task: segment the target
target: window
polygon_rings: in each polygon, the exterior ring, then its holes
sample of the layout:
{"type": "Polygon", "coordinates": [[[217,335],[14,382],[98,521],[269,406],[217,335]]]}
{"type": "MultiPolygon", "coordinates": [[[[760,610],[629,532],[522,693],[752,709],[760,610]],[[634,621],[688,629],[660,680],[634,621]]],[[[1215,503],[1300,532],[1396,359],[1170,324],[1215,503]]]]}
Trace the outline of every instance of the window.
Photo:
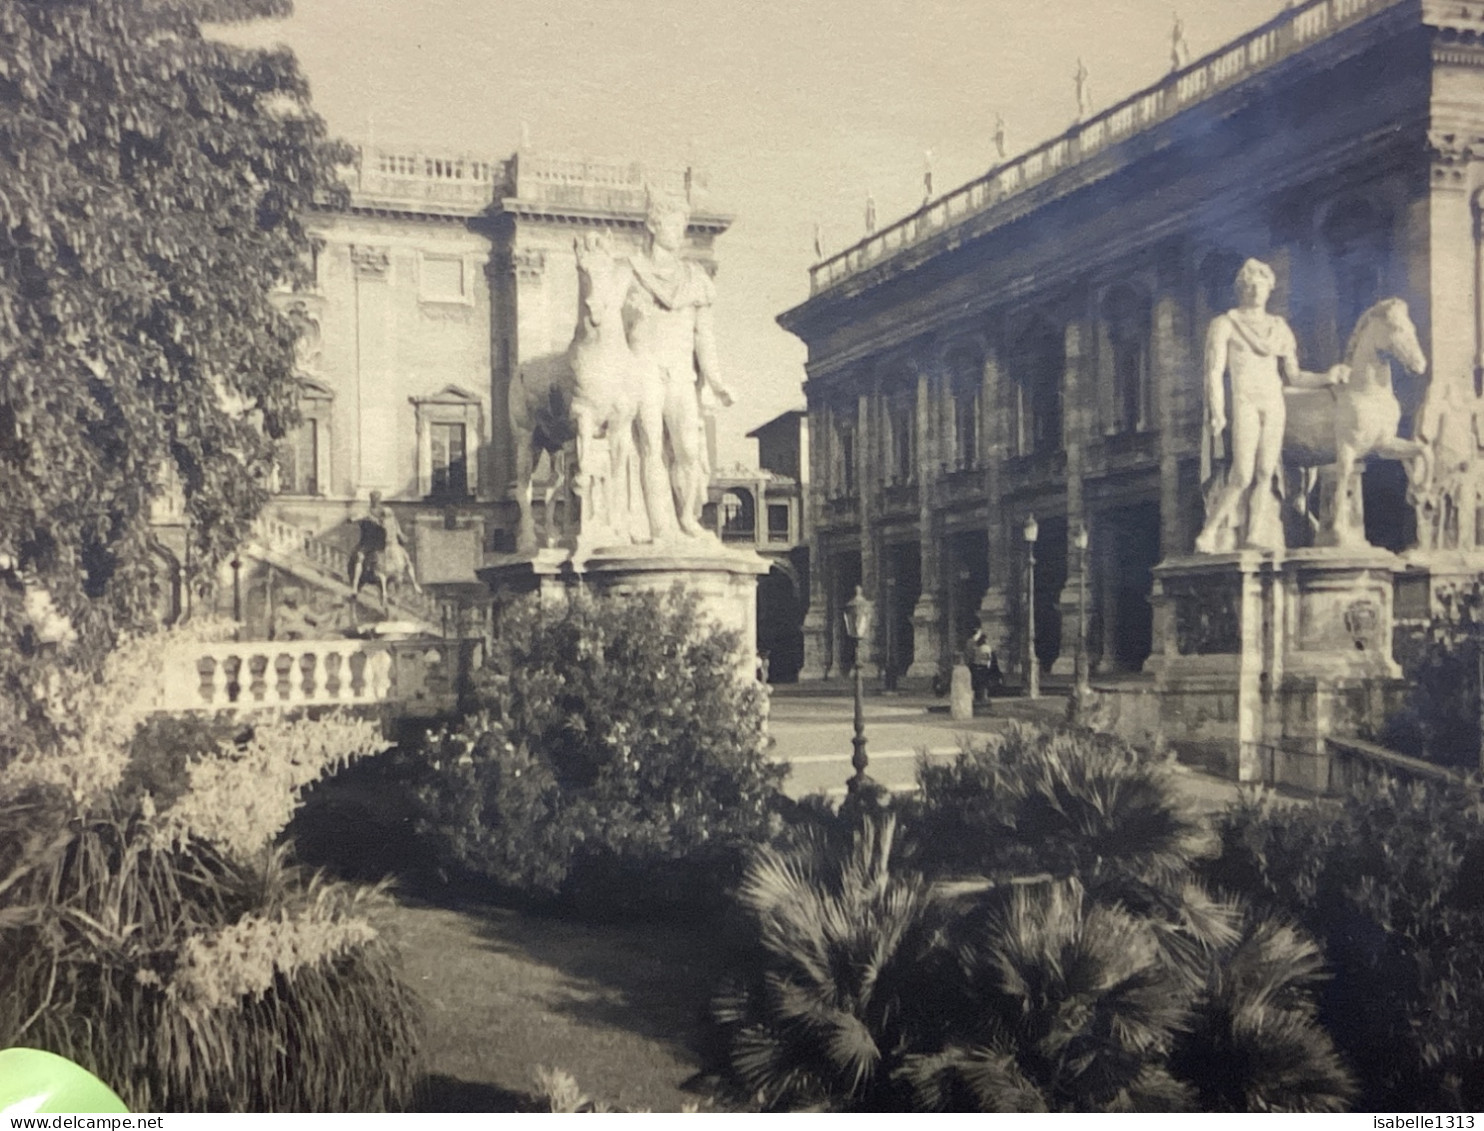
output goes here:
{"type": "Polygon", "coordinates": [[[1017,339],[1012,352],[1012,371],[1015,375],[1018,455],[1056,451],[1063,447],[1062,387],[1065,365],[1065,346],[1063,334],[1049,322],[1038,320],[1017,339]]]}
{"type": "Polygon", "coordinates": [[[907,395],[901,395],[893,400],[888,407],[888,424],[890,434],[892,483],[909,483],[915,479],[915,406],[913,398],[907,395]]]}
{"type": "Polygon", "coordinates": [[[1105,401],[1109,431],[1116,433],[1139,431],[1148,427],[1149,414],[1148,345],[1151,321],[1149,304],[1146,298],[1132,287],[1120,286],[1109,291],[1101,304],[1105,336],[1103,341],[1109,355],[1100,367],[1100,379],[1110,383],[1111,403],[1105,401]]]}
{"type": "Polygon", "coordinates": [[[852,497],[857,494],[856,479],[856,457],[854,441],[854,428],[850,424],[842,423],[837,426],[839,457],[836,482],[839,496],[852,497]]]}
{"type": "Polygon", "coordinates": [[[770,503],[767,507],[767,535],[769,543],[788,543],[791,538],[791,523],[790,506],[786,503],[770,503]]]}
{"type": "Polygon", "coordinates": [[[468,469],[465,425],[460,423],[430,423],[429,430],[431,453],[431,495],[447,497],[464,497],[468,495],[468,469]]]}
{"type": "Polygon", "coordinates": [[[450,384],[432,396],[411,398],[416,412],[418,434],[417,471],[418,493],[423,496],[448,501],[475,496],[479,493],[479,455],[483,434],[483,403],[475,394],[450,384]]]}
{"type": "Polygon", "coordinates": [[[320,432],[319,420],[307,418],[285,438],[278,448],[278,492],[287,495],[318,495],[320,491],[318,466],[319,462],[320,432]]]}
{"type": "Polygon", "coordinates": [[[301,416],[301,423],[278,443],[277,451],[275,492],[283,495],[316,496],[328,493],[330,489],[331,422],[333,411],[333,390],[323,382],[301,375],[298,379],[298,403],[301,416]]]}
{"type": "Polygon", "coordinates": [[[979,396],[982,368],[976,357],[966,354],[955,354],[949,364],[950,386],[954,415],[954,433],[953,466],[963,470],[978,466],[978,428],[979,396]]]}

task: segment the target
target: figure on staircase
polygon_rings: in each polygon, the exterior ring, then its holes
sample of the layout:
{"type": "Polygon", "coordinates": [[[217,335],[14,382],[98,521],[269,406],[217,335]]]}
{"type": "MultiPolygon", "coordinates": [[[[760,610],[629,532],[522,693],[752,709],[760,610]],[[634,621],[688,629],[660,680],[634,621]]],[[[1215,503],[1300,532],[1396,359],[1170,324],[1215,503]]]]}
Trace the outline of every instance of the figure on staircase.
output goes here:
{"type": "Polygon", "coordinates": [[[358,595],[364,581],[369,577],[378,581],[383,611],[389,611],[388,582],[408,585],[413,591],[421,593],[408,549],[408,543],[392,510],[384,504],[381,492],[371,491],[368,514],[359,520],[359,541],[351,556],[351,588],[358,595]]]}

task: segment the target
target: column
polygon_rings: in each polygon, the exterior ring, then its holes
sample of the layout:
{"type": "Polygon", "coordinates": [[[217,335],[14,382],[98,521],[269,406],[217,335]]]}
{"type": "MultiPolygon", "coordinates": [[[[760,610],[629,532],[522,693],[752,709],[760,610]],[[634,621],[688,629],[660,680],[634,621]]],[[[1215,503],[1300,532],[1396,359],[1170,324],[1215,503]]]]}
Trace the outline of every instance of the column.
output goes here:
{"type": "Polygon", "coordinates": [[[906,674],[912,679],[931,679],[937,672],[943,649],[941,594],[942,588],[941,557],[934,505],[944,457],[945,441],[941,427],[940,399],[933,396],[933,381],[926,369],[920,369],[917,376],[916,427],[919,470],[918,481],[921,590],[912,613],[913,635],[913,659],[906,674]]]}
{"type": "Polygon", "coordinates": [[[1082,479],[1084,446],[1093,429],[1096,416],[1095,399],[1085,380],[1088,360],[1083,354],[1090,352],[1094,322],[1085,312],[1067,323],[1064,339],[1065,364],[1063,382],[1063,436],[1066,458],[1067,582],[1059,593],[1059,609],[1062,625],[1061,646],[1052,668],[1054,675],[1069,676],[1073,674],[1079,626],[1078,592],[1075,582],[1076,552],[1071,545],[1078,525],[1085,520],[1082,479]]]}
{"type": "Polygon", "coordinates": [[[803,621],[804,661],[798,677],[802,680],[827,679],[833,658],[828,630],[830,618],[827,596],[831,564],[826,554],[820,519],[830,482],[830,463],[834,442],[832,421],[828,409],[817,402],[809,407],[808,424],[810,439],[808,481],[800,495],[804,505],[809,549],[809,583],[806,614],[803,621]]]}
{"type": "Polygon", "coordinates": [[[978,611],[979,620],[999,657],[1001,669],[1008,675],[1019,668],[1019,650],[1015,646],[1014,612],[1019,603],[1015,598],[1016,560],[1007,541],[1005,520],[1000,495],[1000,465],[1012,453],[1011,434],[1014,419],[1005,408],[1012,390],[1004,379],[997,354],[992,345],[987,348],[983,364],[980,399],[979,442],[982,454],[980,465],[988,513],[987,534],[987,586],[978,611]]]}
{"type": "Polygon", "coordinates": [[[1156,426],[1159,430],[1160,502],[1160,548],[1162,560],[1190,553],[1196,531],[1188,529],[1191,509],[1181,494],[1180,461],[1198,457],[1202,419],[1201,360],[1191,356],[1190,344],[1193,340],[1185,310],[1172,289],[1177,280],[1163,280],[1152,310],[1151,372],[1156,426]]]}
{"type": "Polygon", "coordinates": [[[874,521],[877,498],[876,477],[883,471],[881,438],[879,429],[880,399],[877,390],[860,393],[857,402],[856,484],[858,493],[859,537],[861,564],[861,584],[864,595],[875,603],[877,611],[872,629],[873,640],[861,642],[864,662],[875,662],[883,673],[885,662],[884,653],[885,589],[881,582],[874,521]]]}

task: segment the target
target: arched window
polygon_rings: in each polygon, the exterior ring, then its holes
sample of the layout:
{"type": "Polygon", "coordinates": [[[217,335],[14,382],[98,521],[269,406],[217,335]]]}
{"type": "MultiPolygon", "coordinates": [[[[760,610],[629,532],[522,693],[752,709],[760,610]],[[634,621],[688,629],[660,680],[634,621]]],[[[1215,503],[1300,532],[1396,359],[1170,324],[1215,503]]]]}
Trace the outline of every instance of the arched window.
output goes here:
{"type": "Polygon", "coordinates": [[[916,395],[914,387],[908,386],[889,393],[886,399],[886,411],[889,449],[888,477],[890,482],[901,484],[912,482],[916,477],[916,395]]]}
{"type": "Polygon", "coordinates": [[[1150,305],[1146,296],[1131,286],[1121,285],[1108,290],[1100,307],[1105,332],[1104,343],[1110,355],[1100,369],[1103,379],[1111,383],[1111,423],[1115,432],[1131,432],[1147,428],[1149,421],[1149,363],[1150,305]]]}
{"type": "Polygon", "coordinates": [[[947,365],[950,392],[954,409],[954,439],[953,456],[954,466],[961,469],[974,468],[978,462],[978,436],[979,395],[982,383],[982,364],[976,355],[966,350],[950,354],[947,365]]]}
{"type": "Polygon", "coordinates": [[[1038,317],[1016,339],[1011,351],[1011,371],[1014,377],[1016,393],[1016,424],[1017,454],[1025,455],[1037,452],[1057,451],[1063,447],[1063,423],[1062,386],[1065,368],[1065,343],[1062,331],[1047,320],[1038,317]]]}

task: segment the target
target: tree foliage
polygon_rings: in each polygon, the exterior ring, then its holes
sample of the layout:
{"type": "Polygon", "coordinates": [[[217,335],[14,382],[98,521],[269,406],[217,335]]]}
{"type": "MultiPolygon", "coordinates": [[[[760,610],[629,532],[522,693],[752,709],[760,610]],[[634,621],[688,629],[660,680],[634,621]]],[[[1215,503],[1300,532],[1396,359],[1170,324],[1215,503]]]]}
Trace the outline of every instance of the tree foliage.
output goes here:
{"type": "MultiPolygon", "coordinates": [[[[94,644],[139,618],[151,604],[150,504],[169,478],[183,487],[195,567],[203,576],[238,545],[265,496],[274,442],[294,420],[293,351],[297,328],[269,299],[274,287],[301,278],[311,245],[305,217],[315,201],[336,198],[335,163],[345,157],[309,106],[309,87],[289,51],[247,49],[208,38],[200,22],[283,13],[283,0],[0,0],[0,556],[50,595],[94,644]]],[[[8,638],[24,638],[20,588],[12,583],[0,597],[8,638]]]]}

